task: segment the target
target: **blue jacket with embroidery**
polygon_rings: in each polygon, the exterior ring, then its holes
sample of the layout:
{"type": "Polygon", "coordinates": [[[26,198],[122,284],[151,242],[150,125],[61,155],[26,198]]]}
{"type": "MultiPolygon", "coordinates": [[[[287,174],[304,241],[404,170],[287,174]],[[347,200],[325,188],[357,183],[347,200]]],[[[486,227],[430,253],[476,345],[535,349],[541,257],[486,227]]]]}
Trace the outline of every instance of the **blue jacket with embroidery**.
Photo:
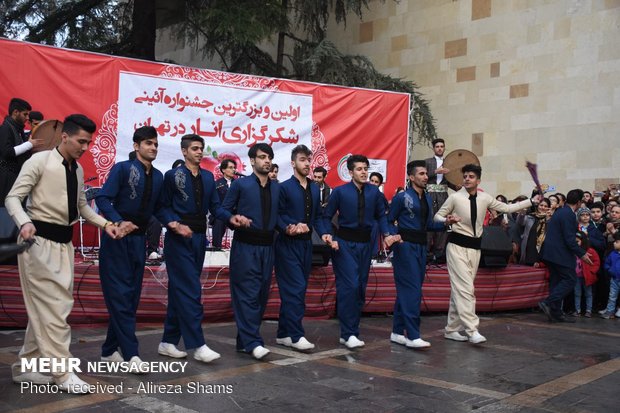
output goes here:
{"type": "Polygon", "coordinates": [[[187,215],[206,215],[209,211],[218,219],[228,222],[231,216],[229,212],[225,210],[221,207],[218,194],[215,188],[214,176],[211,172],[201,168],[199,169],[203,186],[202,195],[202,211],[196,211],[195,195],[192,184],[192,173],[184,164],[174,169],[167,171],[164,177],[164,182],[161,200],[162,207],[157,216],[163,226],[171,222],[176,221],[182,221],[182,216],[187,215]]]}
{"type": "Polygon", "coordinates": [[[141,210],[146,178],[146,172],[144,164],[137,159],[119,162],[113,166],[107,180],[96,196],[95,200],[97,206],[106,219],[113,222],[136,219],[147,222],[156,210],[161,194],[163,182],[163,175],[159,170],[153,167],[151,168],[152,182],[151,197],[145,209],[141,210]]]}
{"type": "Polygon", "coordinates": [[[398,194],[393,198],[389,208],[388,221],[392,235],[397,233],[398,228],[410,230],[433,231],[444,231],[446,226],[442,223],[434,222],[433,217],[432,199],[428,193],[424,193],[424,198],[428,206],[428,216],[425,223],[421,223],[421,207],[420,200],[417,193],[414,189],[410,188],[405,191],[398,194]],[[394,224],[396,221],[399,227],[397,228],[394,224]]]}

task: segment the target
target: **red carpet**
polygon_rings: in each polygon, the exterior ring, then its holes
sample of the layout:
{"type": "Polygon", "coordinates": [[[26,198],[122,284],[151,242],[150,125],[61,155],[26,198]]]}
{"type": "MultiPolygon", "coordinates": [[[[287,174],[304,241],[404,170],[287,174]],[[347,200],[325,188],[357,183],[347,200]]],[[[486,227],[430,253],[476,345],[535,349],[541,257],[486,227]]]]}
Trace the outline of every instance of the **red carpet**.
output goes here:
{"type": "MultiPolygon", "coordinates": [[[[499,311],[535,307],[547,294],[547,283],[544,269],[515,265],[500,269],[480,268],[475,282],[478,312],[499,311]]],[[[75,263],[74,307],[69,319],[71,325],[107,322],[107,313],[103,299],[98,276],[99,266],[86,263],[75,263]]],[[[206,321],[217,321],[232,320],[232,309],[230,300],[228,268],[205,267],[202,276],[203,292],[202,296],[206,321]]],[[[27,318],[22,296],[17,268],[12,266],[0,266],[0,327],[26,327],[27,318]]],[[[335,316],[335,281],[332,267],[314,267],[310,279],[306,299],[306,318],[330,318],[335,316]]],[[[145,272],[142,297],[138,312],[138,322],[163,322],[166,310],[166,295],[167,277],[164,267],[148,267],[145,272]]],[[[365,312],[374,313],[392,312],[396,294],[391,267],[372,267],[366,293],[365,312]]],[[[448,311],[450,286],[446,267],[429,267],[423,287],[422,311],[448,311]]],[[[279,299],[277,285],[274,276],[265,318],[277,319],[279,310],[279,299]]]]}

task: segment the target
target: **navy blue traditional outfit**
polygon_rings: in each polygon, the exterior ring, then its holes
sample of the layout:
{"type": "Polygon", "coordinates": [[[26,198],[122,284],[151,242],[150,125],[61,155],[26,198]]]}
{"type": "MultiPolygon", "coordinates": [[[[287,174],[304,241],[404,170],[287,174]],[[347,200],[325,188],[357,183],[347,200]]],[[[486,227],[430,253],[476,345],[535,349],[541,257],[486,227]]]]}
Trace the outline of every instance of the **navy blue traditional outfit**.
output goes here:
{"type": "Polygon", "coordinates": [[[100,263],[100,278],[103,294],[110,318],[106,339],[102,347],[102,356],[106,357],[111,355],[120,347],[124,360],[129,360],[138,354],[138,341],[135,334],[136,324],[136,312],[140,299],[146,254],[146,238],[145,234],[149,220],[154,212],[161,193],[163,178],[162,172],[152,167],[147,175],[145,165],[137,159],[118,163],[111,169],[108,179],[96,196],[96,204],[105,218],[112,222],[130,221],[139,227],[123,238],[116,240],[111,238],[105,233],[101,234],[100,263]]]}
{"type": "Polygon", "coordinates": [[[394,308],[393,327],[393,334],[404,335],[404,330],[408,339],[413,340],[420,338],[420,309],[423,283],[426,269],[426,259],[427,231],[438,231],[445,230],[444,224],[433,222],[433,201],[430,195],[425,193],[420,197],[412,187],[398,194],[393,198],[389,209],[388,220],[390,224],[397,222],[397,228],[392,227],[391,231],[401,236],[403,243],[397,243],[392,246],[394,254],[392,261],[397,297],[394,308]]]}
{"type": "Polygon", "coordinates": [[[331,219],[338,211],[338,230],[334,239],[338,242],[339,250],[333,252],[332,259],[336,279],[337,299],[337,312],[341,328],[341,339],[348,340],[350,336],[358,336],[360,318],[365,299],[365,294],[372,254],[371,233],[373,222],[378,221],[381,233],[385,235],[389,233],[386,216],[385,206],[383,194],[373,185],[363,184],[360,191],[354,183],[351,182],[333,189],[322,217],[321,236],[331,232],[331,219]]]}
{"type": "Polygon", "coordinates": [[[177,345],[182,337],[186,349],[198,348],[205,344],[201,323],[203,318],[203,306],[201,300],[202,287],[200,281],[205,256],[206,234],[206,216],[209,211],[218,219],[229,221],[231,215],[221,208],[212,173],[201,168],[195,177],[184,164],[167,172],[164,177],[164,186],[162,194],[161,210],[157,217],[164,226],[175,221],[188,226],[193,233],[190,239],[171,231],[167,231],[164,244],[164,253],[168,276],[168,305],[162,342],[177,345]]]}
{"type": "Polygon", "coordinates": [[[281,338],[290,337],[292,342],[296,342],[305,335],[302,323],[305,310],[305,295],[312,262],[312,231],[318,225],[321,210],[319,188],[312,180],[306,178],[306,188],[303,187],[297,177],[293,176],[280,184],[278,227],[280,232],[276,242],[275,265],[275,272],[281,300],[277,337],[281,338]],[[305,223],[311,230],[307,233],[291,236],[286,234],[285,230],[288,225],[295,225],[299,223],[305,223]]]}
{"type": "Polygon", "coordinates": [[[230,274],[231,296],[235,320],[238,328],[236,347],[238,351],[250,352],[258,346],[263,346],[264,342],[260,334],[260,326],[268,298],[274,261],[274,231],[277,221],[280,183],[268,180],[265,186],[261,186],[260,180],[254,173],[245,178],[235,180],[229,189],[222,207],[231,213],[233,211],[252,220],[250,228],[239,228],[235,230],[231,249],[230,274]]]}
{"type": "MultiPolygon", "coordinates": [[[[212,246],[216,248],[222,248],[222,240],[226,230],[226,225],[227,223],[221,220],[213,218],[212,225],[212,246]]],[[[221,204],[223,202],[230,186],[234,180],[233,178],[229,180],[223,177],[215,181],[215,186],[218,193],[221,204]]]]}

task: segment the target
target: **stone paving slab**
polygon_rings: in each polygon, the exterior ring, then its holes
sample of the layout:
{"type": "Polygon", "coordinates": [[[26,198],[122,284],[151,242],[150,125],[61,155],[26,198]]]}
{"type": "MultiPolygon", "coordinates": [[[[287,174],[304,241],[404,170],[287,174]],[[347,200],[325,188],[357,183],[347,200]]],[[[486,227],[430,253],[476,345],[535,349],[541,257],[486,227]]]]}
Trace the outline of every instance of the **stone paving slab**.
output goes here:
{"type": "MultiPolygon", "coordinates": [[[[207,344],[223,357],[209,364],[200,363],[189,356],[184,372],[137,375],[126,373],[89,374],[82,376],[92,384],[122,386],[122,392],[112,391],[82,396],[41,392],[36,393],[12,383],[10,366],[15,360],[23,339],[23,331],[0,330],[0,412],[50,412],[233,412],[244,411],[272,413],[276,410],[288,412],[587,412],[620,412],[618,393],[620,385],[620,320],[580,319],[574,324],[549,324],[541,314],[534,312],[482,314],[480,330],[489,340],[480,346],[443,339],[444,313],[423,316],[422,336],[433,344],[430,350],[416,351],[389,342],[392,321],[390,315],[370,316],[362,318],[361,337],[366,343],[364,349],[350,351],[338,343],[339,329],[337,320],[306,320],[306,337],[318,345],[312,353],[300,353],[275,344],[276,322],[266,321],[261,329],[267,345],[272,351],[265,361],[256,361],[249,355],[236,352],[234,347],[235,323],[204,324],[207,344]]],[[[72,353],[84,361],[98,361],[106,326],[96,325],[73,329],[72,353]]],[[[157,346],[161,337],[161,325],[143,325],[138,328],[142,358],[147,361],[172,361],[157,354],[157,346]]]]}

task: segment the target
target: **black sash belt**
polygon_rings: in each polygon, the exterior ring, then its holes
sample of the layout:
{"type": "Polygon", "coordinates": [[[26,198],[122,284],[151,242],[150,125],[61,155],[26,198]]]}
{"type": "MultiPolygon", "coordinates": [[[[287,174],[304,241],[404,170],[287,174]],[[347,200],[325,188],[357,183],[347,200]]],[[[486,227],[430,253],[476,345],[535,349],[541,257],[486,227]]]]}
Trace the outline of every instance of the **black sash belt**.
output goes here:
{"type": "Polygon", "coordinates": [[[73,227],[45,222],[43,221],[33,220],[32,222],[36,229],[36,235],[54,242],[63,243],[68,243],[72,241],[73,233],[73,227]]]}
{"type": "Polygon", "coordinates": [[[234,232],[233,240],[253,245],[262,246],[269,246],[273,245],[274,235],[274,231],[261,230],[251,229],[252,230],[244,229],[236,229],[234,232]]]}
{"type": "Polygon", "coordinates": [[[450,232],[448,235],[447,241],[465,248],[468,248],[480,250],[481,248],[481,242],[482,238],[477,238],[468,236],[458,233],[454,232],[450,232]]]}
{"type": "Polygon", "coordinates": [[[130,221],[138,227],[136,230],[132,231],[129,235],[144,235],[148,228],[149,218],[142,216],[137,216],[127,215],[122,217],[124,221],[130,221]]]}
{"type": "Polygon", "coordinates": [[[286,238],[293,240],[300,240],[307,241],[312,240],[312,228],[310,228],[310,231],[306,233],[294,235],[289,235],[284,231],[280,232],[279,236],[283,236],[286,238]]]}
{"type": "Polygon", "coordinates": [[[206,233],[207,225],[206,219],[206,215],[185,215],[181,217],[181,223],[188,226],[194,233],[206,233]]]}
{"type": "Polygon", "coordinates": [[[359,229],[354,229],[341,227],[337,229],[336,235],[344,240],[352,242],[362,242],[360,243],[370,242],[371,238],[371,230],[359,229]]]}
{"type": "Polygon", "coordinates": [[[398,233],[404,241],[417,244],[421,244],[425,245],[427,242],[427,233],[426,231],[411,229],[407,229],[399,228],[398,233]]]}

